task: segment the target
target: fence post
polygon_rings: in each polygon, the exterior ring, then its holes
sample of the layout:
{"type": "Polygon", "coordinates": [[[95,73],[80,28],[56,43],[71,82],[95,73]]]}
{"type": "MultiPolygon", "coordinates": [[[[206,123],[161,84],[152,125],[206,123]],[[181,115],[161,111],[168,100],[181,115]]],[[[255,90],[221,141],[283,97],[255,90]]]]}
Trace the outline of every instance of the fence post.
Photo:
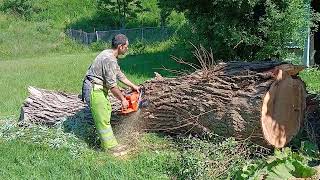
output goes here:
{"type": "Polygon", "coordinates": [[[141,29],[141,33],[142,37],[141,36],[142,43],[144,40],[144,32],[142,27],[141,29]]]}
{"type": "Polygon", "coordinates": [[[95,31],[96,35],[96,36],[97,41],[96,39],[97,43],[99,40],[98,31],[95,31]]]}
{"type": "Polygon", "coordinates": [[[83,33],[81,28],[80,30],[79,41],[81,41],[83,44],[83,33]]]}
{"type": "Polygon", "coordinates": [[[87,45],[89,44],[88,41],[88,33],[85,33],[85,41],[87,45]]]}
{"type": "Polygon", "coordinates": [[[73,38],[73,32],[71,28],[70,29],[70,34],[68,35],[71,35],[72,40],[73,38]]]}

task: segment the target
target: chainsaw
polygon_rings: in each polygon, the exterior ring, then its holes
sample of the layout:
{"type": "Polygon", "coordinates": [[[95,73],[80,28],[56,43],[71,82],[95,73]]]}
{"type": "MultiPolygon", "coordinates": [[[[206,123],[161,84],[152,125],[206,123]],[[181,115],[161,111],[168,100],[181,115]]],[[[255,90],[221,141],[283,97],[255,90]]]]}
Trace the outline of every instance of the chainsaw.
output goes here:
{"type": "Polygon", "coordinates": [[[139,90],[139,92],[135,91],[133,91],[124,95],[125,99],[127,100],[129,105],[128,106],[127,108],[122,108],[121,110],[121,114],[125,115],[131,113],[131,112],[135,112],[139,110],[140,107],[141,109],[143,102],[142,97],[143,97],[145,89],[143,88],[145,87],[141,87],[139,90]]]}

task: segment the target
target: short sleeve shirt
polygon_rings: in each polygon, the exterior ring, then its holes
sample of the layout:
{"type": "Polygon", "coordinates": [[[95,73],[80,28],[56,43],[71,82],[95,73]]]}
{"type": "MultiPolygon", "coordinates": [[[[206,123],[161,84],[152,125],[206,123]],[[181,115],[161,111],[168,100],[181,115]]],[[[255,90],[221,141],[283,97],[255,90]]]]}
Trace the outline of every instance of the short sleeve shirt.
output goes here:
{"type": "Polygon", "coordinates": [[[107,49],[107,50],[102,51],[95,59],[89,68],[86,74],[86,75],[93,83],[105,86],[109,89],[116,86],[117,84],[117,80],[123,81],[126,77],[122,72],[117,62],[117,58],[113,55],[113,51],[111,49],[107,49]]]}

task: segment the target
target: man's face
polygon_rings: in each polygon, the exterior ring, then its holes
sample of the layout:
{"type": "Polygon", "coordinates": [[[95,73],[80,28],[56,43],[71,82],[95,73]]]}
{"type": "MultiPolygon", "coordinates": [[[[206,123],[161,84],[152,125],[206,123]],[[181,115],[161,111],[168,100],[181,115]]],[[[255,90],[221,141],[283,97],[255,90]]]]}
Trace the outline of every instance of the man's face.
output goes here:
{"type": "Polygon", "coordinates": [[[129,43],[127,40],[125,45],[120,45],[118,49],[119,51],[119,55],[123,55],[128,51],[128,47],[129,43]]]}

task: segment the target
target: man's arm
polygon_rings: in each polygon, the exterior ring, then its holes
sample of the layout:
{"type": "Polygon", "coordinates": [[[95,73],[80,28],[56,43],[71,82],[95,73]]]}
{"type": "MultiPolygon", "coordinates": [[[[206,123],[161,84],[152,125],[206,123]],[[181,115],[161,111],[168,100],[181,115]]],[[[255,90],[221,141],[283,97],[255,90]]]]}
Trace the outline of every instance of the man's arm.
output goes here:
{"type": "Polygon", "coordinates": [[[115,86],[110,89],[111,92],[116,98],[120,100],[123,108],[127,108],[129,104],[128,103],[128,102],[125,98],[122,93],[117,86],[115,86]]]}
{"type": "Polygon", "coordinates": [[[125,98],[120,90],[117,85],[117,81],[118,71],[119,67],[116,62],[111,62],[103,64],[103,77],[107,86],[108,86],[112,94],[119,100],[120,100],[123,108],[127,108],[129,104],[128,105],[128,101],[125,98]]]}
{"type": "Polygon", "coordinates": [[[139,92],[139,87],[134,84],[129,80],[127,78],[122,71],[121,71],[119,66],[117,65],[116,69],[117,75],[117,79],[126,85],[130,87],[138,92],[139,92]]]}
{"type": "Polygon", "coordinates": [[[120,81],[133,89],[139,92],[139,87],[134,84],[129,80],[126,78],[122,79],[120,81]]]}

